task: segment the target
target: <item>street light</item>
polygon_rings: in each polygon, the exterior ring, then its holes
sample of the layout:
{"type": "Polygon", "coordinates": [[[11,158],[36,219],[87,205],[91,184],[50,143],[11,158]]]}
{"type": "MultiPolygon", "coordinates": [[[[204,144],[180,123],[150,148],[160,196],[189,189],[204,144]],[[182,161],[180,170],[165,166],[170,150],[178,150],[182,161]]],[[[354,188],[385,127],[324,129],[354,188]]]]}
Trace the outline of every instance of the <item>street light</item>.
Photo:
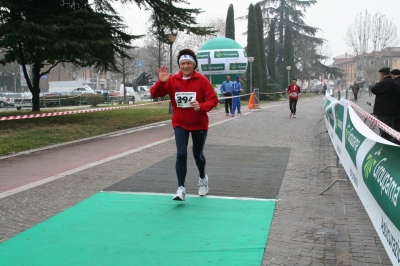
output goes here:
{"type": "MultiPolygon", "coordinates": [[[[171,75],[173,73],[172,68],[172,48],[173,44],[177,37],[177,34],[172,32],[166,34],[168,39],[168,42],[170,46],[170,71],[171,75]]],[[[169,114],[172,114],[172,104],[170,100],[169,107],[169,114]]]]}
{"type": "Polygon", "coordinates": [[[290,84],[290,74],[291,66],[287,66],[286,68],[288,72],[288,79],[287,77],[288,81],[288,87],[290,84]]]}
{"type": "Polygon", "coordinates": [[[250,94],[252,91],[252,64],[254,60],[254,57],[248,57],[248,60],[250,64],[250,94]]]}
{"type": "Polygon", "coordinates": [[[170,46],[170,73],[173,73],[172,68],[172,50],[173,44],[175,41],[177,37],[177,34],[175,33],[167,33],[168,42],[170,46]]]}

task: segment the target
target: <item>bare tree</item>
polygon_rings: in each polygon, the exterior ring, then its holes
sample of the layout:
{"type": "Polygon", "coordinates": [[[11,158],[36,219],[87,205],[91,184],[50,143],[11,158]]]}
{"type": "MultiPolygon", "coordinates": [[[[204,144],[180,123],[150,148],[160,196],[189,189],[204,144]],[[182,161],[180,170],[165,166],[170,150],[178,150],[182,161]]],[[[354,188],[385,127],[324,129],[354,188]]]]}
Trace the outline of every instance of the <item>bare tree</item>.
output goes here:
{"type": "Polygon", "coordinates": [[[144,57],[149,66],[149,73],[156,77],[158,76],[158,69],[159,69],[161,65],[167,65],[169,53],[168,45],[154,35],[147,35],[144,41],[144,51],[140,51],[143,53],[143,57],[144,57]]]}
{"type": "Polygon", "coordinates": [[[217,19],[212,19],[204,23],[198,23],[203,27],[208,27],[217,32],[214,33],[209,35],[203,35],[203,36],[191,34],[182,33],[179,38],[177,46],[183,48],[183,47],[192,49],[195,52],[197,52],[205,42],[212,38],[219,37],[225,37],[225,27],[226,27],[224,19],[220,18],[215,18],[217,19]]]}
{"type": "Polygon", "coordinates": [[[360,13],[355,19],[354,23],[349,26],[345,39],[346,43],[358,58],[358,70],[364,72],[366,80],[370,80],[371,76],[382,63],[382,57],[384,53],[388,48],[397,44],[398,43],[397,36],[397,28],[393,20],[380,13],[370,14],[366,9],[365,13],[360,13]]]}
{"type": "Polygon", "coordinates": [[[136,58],[136,55],[134,51],[135,48],[131,49],[126,49],[124,52],[129,55],[131,59],[126,58],[121,56],[117,56],[117,64],[116,64],[122,76],[122,81],[124,89],[124,94],[123,92],[124,99],[124,103],[128,105],[128,100],[126,86],[126,80],[129,75],[133,75],[134,69],[132,61],[136,58]]]}

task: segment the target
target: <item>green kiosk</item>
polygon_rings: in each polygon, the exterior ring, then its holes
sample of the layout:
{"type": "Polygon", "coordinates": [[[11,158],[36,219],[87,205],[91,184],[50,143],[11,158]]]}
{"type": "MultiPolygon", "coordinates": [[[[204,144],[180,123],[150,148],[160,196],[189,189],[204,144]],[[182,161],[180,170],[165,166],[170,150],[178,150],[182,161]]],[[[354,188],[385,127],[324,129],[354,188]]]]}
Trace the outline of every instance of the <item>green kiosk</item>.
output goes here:
{"type": "Polygon", "coordinates": [[[197,54],[198,64],[198,71],[207,77],[211,82],[215,90],[220,97],[220,86],[227,74],[231,77],[231,81],[235,80],[236,74],[241,76],[245,73],[248,63],[247,54],[242,46],[234,40],[227,38],[214,38],[207,41],[199,50],[197,54]]]}

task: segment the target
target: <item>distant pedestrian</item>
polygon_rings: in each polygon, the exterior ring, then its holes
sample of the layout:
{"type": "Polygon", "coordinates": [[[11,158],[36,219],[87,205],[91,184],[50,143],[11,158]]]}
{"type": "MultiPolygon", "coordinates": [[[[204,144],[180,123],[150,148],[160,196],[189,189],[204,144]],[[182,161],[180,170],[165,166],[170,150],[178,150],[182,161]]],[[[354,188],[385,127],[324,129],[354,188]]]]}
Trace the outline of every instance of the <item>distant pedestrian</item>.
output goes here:
{"type": "Polygon", "coordinates": [[[327,85],[325,82],[323,85],[323,95],[325,95],[327,90],[327,85]]]}
{"type": "MultiPolygon", "coordinates": [[[[400,70],[398,69],[393,69],[391,72],[391,76],[397,86],[397,103],[396,112],[394,116],[394,129],[399,132],[400,132],[400,70]]],[[[397,144],[400,144],[399,141],[396,141],[397,144]]]]}
{"type": "Polygon", "coordinates": [[[234,82],[230,81],[230,76],[228,75],[227,74],[226,79],[221,85],[220,90],[224,97],[229,97],[224,99],[225,108],[225,112],[226,116],[229,116],[229,114],[232,114],[232,97],[231,99],[232,93],[232,89],[233,83],[234,82]]]}
{"type": "Polygon", "coordinates": [[[355,81],[352,87],[352,90],[354,97],[355,102],[357,102],[357,96],[359,92],[360,87],[359,86],[356,82],[357,81],[355,81]]]}
{"type": "Polygon", "coordinates": [[[189,49],[184,49],[179,52],[177,59],[180,70],[177,74],[171,75],[166,66],[161,66],[158,72],[158,80],[150,91],[153,98],[160,97],[164,97],[167,93],[170,97],[173,108],[172,125],[174,129],[177,152],[177,157],[175,166],[178,182],[178,188],[173,200],[185,200],[185,180],[187,172],[187,149],[190,133],[192,137],[193,147],[193,154],[199,173],[199,186],[198,195],[204,196],[209,192],[208,177],[205,172],[206,161],[203,152],[209,125],[209,121],[207,113],[215,107],[218,103],[218,99],[214,90],[208,79],[204,76],[195,71],[198,64],[195,53],[189,49]]]}
{"type": "Polygon", "coordinates": [[[291,113],[289,117],[297,118],[296,117],[296,108],[299,97],[300,94],[301,96],[301,91],[299,86],[297,84],[297,79],[292,79],[292,81],[291,83],[286,90],[287,95],[288,93],[289,99],[289,106],[291,113]]]}
{"type": "Polygon", "coordinates": [[[236,79],[234,83],[233,81],[232,92],[233,99],[232,110],[232,117],[234,117],[236,109],[237,109],[239,117],[241,115],[242,115],[241,111],[240,96],[240,92],[243,91],[240,81],[240,76],[238,75],[236,75],[236,79]]]}
{"type": "MultiPolygon", "coordinates": [[[[394,115],[396,114],[397,102],[396,104],[397,92],[397,85],[393,80],[390,75],[390,68],[384,67],[379,70],[380,80],[371,90],[374,95],[376,95],[375,100],[373,112],[377,117],[378,121],[379,120],[390,127],[394,128],[394,115]]],[[[385,139],[393,142],[393,138],[387,133],[383,129],[379,128],[380,132],[380,136],[385,139]]]]}

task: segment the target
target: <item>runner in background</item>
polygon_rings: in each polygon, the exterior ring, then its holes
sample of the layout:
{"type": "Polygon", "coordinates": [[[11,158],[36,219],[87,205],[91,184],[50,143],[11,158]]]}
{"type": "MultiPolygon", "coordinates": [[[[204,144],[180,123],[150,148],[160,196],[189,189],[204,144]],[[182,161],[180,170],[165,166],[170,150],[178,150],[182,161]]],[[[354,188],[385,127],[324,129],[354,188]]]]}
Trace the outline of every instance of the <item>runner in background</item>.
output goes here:
{"type": "Polygon", "coordinates": [[[213,109],[218,103],[218,99],[212,86],[207,78],[201,74],[195,71],[198,64],[195,53],[189,49],[184,49],[179,52],[177,59],[180,70],[177,74],[171,75],[166,66],[161,66],[158,72],[158,80],[154,86],[149,90],[153,98],[160,97],[164,97],[167,93],[170,97],[173,109],[172,124],[174,129],[177,152],[177,157],[175,166],[178,182],[178,188],[173,200],[185,200],[185,180],[187,172],[187,150],[189,135],[191,133],[193,144],[193,154],[199,173],[199,184],[198,195],[204,196],[209,192],[208,177],[205,172],[206,160],[204,156],[203,151],[208,131],[209,123],[207,112],[213,109]]]}
{"type": "Polygon", "coordinates": [[[301,96],[301,91],[299,86],[297,84],[297,79],[292,79],[292,81],[290,85],[288,87],[286,91],[289,97],[289,106],[291,113],[289,117],[297,118],[296,117],[296,108],[299,97],[300,94],[301,96]]]}

